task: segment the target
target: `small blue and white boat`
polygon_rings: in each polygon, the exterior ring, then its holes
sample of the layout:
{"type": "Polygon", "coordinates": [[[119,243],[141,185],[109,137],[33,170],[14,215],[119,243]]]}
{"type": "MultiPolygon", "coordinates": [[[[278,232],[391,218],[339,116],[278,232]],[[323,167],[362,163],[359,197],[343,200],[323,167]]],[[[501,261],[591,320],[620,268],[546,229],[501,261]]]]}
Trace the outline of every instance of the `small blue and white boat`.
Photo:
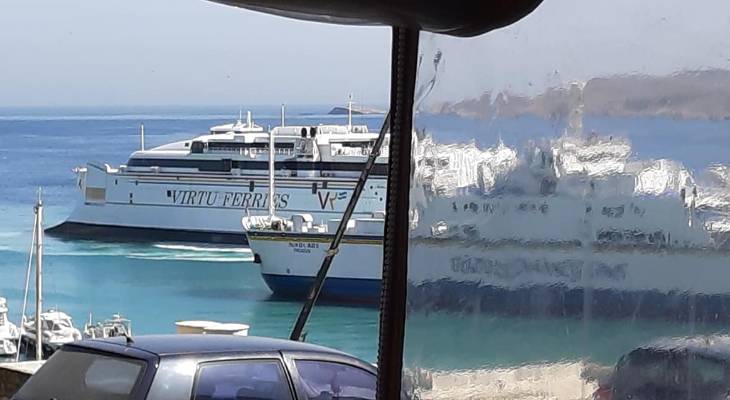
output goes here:
{"type": "MultiPolygon", "coordinates": [[[[254,252],[256,261],[260,264],[262,277],[276,297],[301,299],[305,298],[322,264],[340,220],[336,219],[329,220],[326,224],[314,224],[311,214],[296,214],[290,219],[281,219],[266,217],[248,217],[243,219],[250,248],[254,252]]],[[[332,264],[320,294],[321,299],[326,300],[353,303],[377,303],[380,297],[382,266],[382,250],[384,219],[384,213],[374,213],[372,218],[359,218],[350,220],[347,230],[332,264]]]]}

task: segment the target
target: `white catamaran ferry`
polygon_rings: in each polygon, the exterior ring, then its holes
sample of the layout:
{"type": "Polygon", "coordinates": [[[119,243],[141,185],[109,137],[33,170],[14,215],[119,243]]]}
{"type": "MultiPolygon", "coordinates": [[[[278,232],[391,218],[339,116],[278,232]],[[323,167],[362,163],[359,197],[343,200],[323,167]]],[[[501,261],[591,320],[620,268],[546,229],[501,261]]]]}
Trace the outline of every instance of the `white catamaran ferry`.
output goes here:
{"type": "MultiPolygon", "coordinates": [[[[274,172],[276,183],[274,201],[277,214],[286,217],[296,213],[309,213],[319,222],[342,214],[378,133],[370,131],[363,125],[347,125],[284,126],[273,128],[270,133],[254,123],[249,112],[245,121],[213,127],[208,134],[146,150],[142,148],[131,155],[127,164],[116,167],[94,161],[77,170],[81,198],[78,205],[66,221],[47,230],[49,234],[72,238],[192,241],[241,244],[245,238],[240,223],[242,216],[267,214],[269,205],[269,135],[274,135],[274,172]]],[[[379,158],[360,200],[354,216],[366,216],[385,207],[388,143],[387,138],[379,158]]]]}

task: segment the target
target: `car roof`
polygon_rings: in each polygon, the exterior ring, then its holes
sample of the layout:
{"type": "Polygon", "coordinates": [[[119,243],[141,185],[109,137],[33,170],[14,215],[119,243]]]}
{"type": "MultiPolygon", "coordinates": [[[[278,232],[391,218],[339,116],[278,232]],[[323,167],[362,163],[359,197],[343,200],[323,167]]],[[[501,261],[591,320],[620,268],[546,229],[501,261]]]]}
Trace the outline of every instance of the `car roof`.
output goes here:
{"type": "Polygon", "coordinates": [[[730,360],[730,335],[707,335],[708,336],[672,337],[660,338],[636,349],[632,352],[650,351],[651,352],[664,352],[675,353],[686,352],[702,356],[715,358],[719,359],[730,360]]]}
{"type": "Polygon", "coordinates": [[[343,352],[312,344],[288,340],[262,337],[229,335],[203,334],[172,334],[168,335],[151,335],[133,336],[131,344],[123,337],[117,337],[105,339],[87,340],[72,343],[71,346],[100,350],[105,352],[128,353],[129,349],[139,350],[156,355],[160,357],[182,355],[226,353],[240,353],[273,352],[283,351],[288,352],[313,352],[324,354],[352,357],[343,352]]]}

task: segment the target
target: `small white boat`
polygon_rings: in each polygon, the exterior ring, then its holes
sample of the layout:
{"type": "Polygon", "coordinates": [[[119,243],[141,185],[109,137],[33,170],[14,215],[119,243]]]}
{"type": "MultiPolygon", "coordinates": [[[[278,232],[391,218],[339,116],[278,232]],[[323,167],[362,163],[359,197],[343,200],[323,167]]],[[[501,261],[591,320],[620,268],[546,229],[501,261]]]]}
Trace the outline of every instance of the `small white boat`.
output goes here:
{"type": "Polygon", "coordinates": [[[214,321],[198,320],[189,320],[175,322],[177,334],[223,334],[241,336],[248,336],[248,333],[250,326],[246,324],[236,323],[222,323],[214,321]]]}
{"type": "Polygon", "coordinates": [[[195,320],[189,320],[187,321],[179,321],[175,323],[176,329],[177,334],[203,334],[206,327],[217,323],[213,321],[195,320]]]}
{"type": "Polygon", "coordinates": [[[14,356],[17,351],[16,343],[19,337],[19,331],[15,324],[9,321],[8,316],[8,310],[6,298],[0,297],[0,357],[14,356]]]}
{"type": "MultiPolygon", "coordinates": [[[[81,332],[73,325],[71,316],[61,311],[52,309],[40,315],[43,334],[43,343],[55,347],[59,346],[63,344],[75,341],[82,339],[81,332]]],[[[24,321],[22,335],[32,341],[35,341],[36,336],[35,319],[24,321]]]]}
{"type": "Polygon", "coordinates": [[[119,336],[126,337],[131,337],[132,335],[131,320],[125,318],[120,314],[113,314],[111,319],[107,319],[102,322],[93,323],[92,319],[90,314],[89,322],[85,323],[83,337],[93,339],[115,337],[119,336]]]}
{"type": "Polygon", "coordinates": [[[220,334],[242,336],[248,336],[248,332],[250,327],[246,324],[236,323],[215,323],[204,328],[204,334],[220,334]]]}

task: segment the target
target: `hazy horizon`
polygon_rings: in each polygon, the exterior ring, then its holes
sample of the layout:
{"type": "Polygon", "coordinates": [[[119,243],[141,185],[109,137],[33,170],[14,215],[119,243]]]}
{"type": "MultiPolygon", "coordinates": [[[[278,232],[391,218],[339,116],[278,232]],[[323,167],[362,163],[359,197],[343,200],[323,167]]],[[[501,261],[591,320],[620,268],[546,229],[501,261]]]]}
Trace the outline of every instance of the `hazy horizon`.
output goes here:
{"type": "MultiPolygon", "coordinates": [[[[314,109],[326,109],[330,111],[332,107],[340,106],[347,107],[346,100],[343,101],[330,103],[313,103],[309,104],[301,103],[287,104],[289,103],[266,104],[258,104],[254,103],[244,104],[215,104],[211,103],[185,104],[82,104],[60,105],[0,105],[0,111],[17,110],[21,110],[25,109],[30,110],[57,109],[55,110],[94,109],[104,110],[107,109],[114,109],[127,110],[137,108],[143,108],[148,110],[161,109],[189,109],[193,108],[198,109],[235,109],[236,114],[240,108],[244,113],[250,107],[257,109],[262,109],[273,110],[278,113],[282,104],[285,104],[287,111],[297,111],[301,110],[306,111],[314,109]]],[[[371,103],[363,104],[359,103],[353,106],[354,109],[359,105],[371,107],[377,107],[380,111],[389,106],[385,103],[371,103]]]]}

